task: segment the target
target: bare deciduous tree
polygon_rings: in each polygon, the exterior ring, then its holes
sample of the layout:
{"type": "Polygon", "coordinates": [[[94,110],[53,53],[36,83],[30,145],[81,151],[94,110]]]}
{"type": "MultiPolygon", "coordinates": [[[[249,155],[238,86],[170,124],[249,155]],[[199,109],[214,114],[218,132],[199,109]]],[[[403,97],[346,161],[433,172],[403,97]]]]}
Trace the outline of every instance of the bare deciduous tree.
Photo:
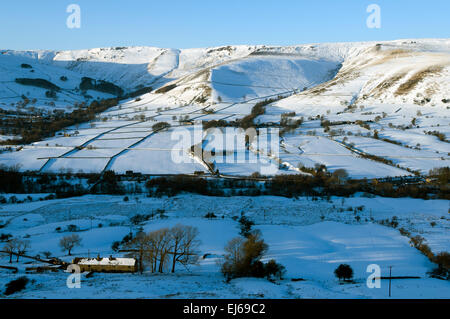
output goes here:
{"type": "MultiPolygon", "coordinates": [[[[233,239],[226,245],[225,250],[226,253],[222,262],[221,267],[222,272],[228,280],[238,277],[243,277],[247,276],[256,277],[263,277],[267,275],[267,272],[264,264],[260,261],[263,256],[268,250],[268,246],[264,241],[260,232],[258,231],[254,231],[246,238],[238,237],[233,239]]],[[[269,266],[273,269],[272,265],[269,266]]]]}
{"type": "Polygon", "coordinates": [[[198,260],[198,256],[197,249],[200,243],[200,242],[197,238],[199,233],[197,228],[192,226],[187,226],[179,224],[170,229],[171,248],[172,260],[172,267],[171,272],[174,273],[176,264],[178,262],[185,266],[189,264],[195,264],[198,260]]]}
{"type": "Polygon", "coordinates": [[[142,232],[140,232],[130,241],[125,245],[125,248],[131,251],[128,255],[126,256],[131,257],[136,259],[138,264],[138,270],[142,273],[144,269],[143,263],[144,257],[147,254],[151,251],[150,246],[149,236],[146,234],[142,232]]]}
{"type": "Polygon", "coordinates": [[[25,254],[30,246],[30,242],[26,240],[19,240],[21,239],[17,240],[17,258],[16,262],[19,262],[19,257],[25,255],[25,254]]]}
{"type": "Polygon", "coordinates": [[[170,250],[170,243],[169,228],[164,228],[150,233],[149,236],[153,253],[153,264],[152,271],[157,271],[162,273],[167,263],[167,257],[170,250]],[[159,266],[158,264],[159,261],[159,266]]]}
{"type": "Polygon", "coordinates": [[[8,262],[12,263],[12,256],[16,254],[16,262],[19,262],[19,258],[24,255],[30,246],[30,242],[29,241],[15,238],[8,241],[3,248],[3,251],[9,255],[10,261],[8,262]]]}
{"type": "Polygon", "coordinates": [[[17,247],[17,239],[12,239],[8,241],[3,248],[3,251],[7,253],[9,256],[9,263],[12,263],[12,257],[17,247]]]}
{"type": "Polygon", "coordinates": [[[171,272],[175,272],[176,264],[179,263],[185,266],[191,264],[195,264],[198,260],[198,255],[197,250],[200,242],[197,238],[199,233],[196,227],[180,225],[179,224],[171,228],[163,228],[146,234],[141,232],[137,234],[135,238],[126,245],[125,250],[129,252],[128,256],[136,258],[138,263],[138,270],[142,273],[144,269],[144,261],[148,262],[151,272],[163,272],[170,266],[171,272]]]}
{"type": "Polygon", "coordinates": [[[230,240],[225,247],[225,251],[226,253],[225,257],[226,261],[230,262],[230,264],[236,264],[242,259],[244,254],[242,248],[245,241],[245,238],[241,237],[237,237],[230,240]]]}
{"type": "Polygon", "coordinates": [[[332,175],[333,179],[335,179],[339,185],[345,182],[348,178],[348,172],[344,169],[338,169],[334,171],[332,175]]]}
{"type": "Polygon", "coordinates": [[[71,256],[71,252],[73,248],[77,246],[81,246],[81,240],[82,240],[80,236],[76,234],[71,234],[73,235],[66,236],[61,239],[59,243],[60,248],[61,246],[62,251],[68,251],[68,255],[71,256]]]}

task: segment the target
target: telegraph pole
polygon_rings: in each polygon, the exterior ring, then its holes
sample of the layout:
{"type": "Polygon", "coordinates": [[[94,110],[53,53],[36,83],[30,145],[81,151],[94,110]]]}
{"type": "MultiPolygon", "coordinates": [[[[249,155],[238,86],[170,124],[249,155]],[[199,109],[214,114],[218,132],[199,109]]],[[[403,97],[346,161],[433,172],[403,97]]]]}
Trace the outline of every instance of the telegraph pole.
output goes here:
{"type": "Polygon", "coordinates": [[[389,275],[389,297],[391,297],[391,286],[392,270],[392,266],[389,266],[390,270],[389,275]]]}

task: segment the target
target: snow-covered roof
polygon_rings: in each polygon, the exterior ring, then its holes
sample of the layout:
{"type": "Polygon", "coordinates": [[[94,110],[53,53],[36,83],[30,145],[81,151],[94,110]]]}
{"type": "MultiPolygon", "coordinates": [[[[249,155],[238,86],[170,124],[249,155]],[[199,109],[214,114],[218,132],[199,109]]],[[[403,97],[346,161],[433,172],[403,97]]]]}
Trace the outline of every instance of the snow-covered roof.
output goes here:
{"type": "Polygon", "coordinates": [[[77,263],[77,264],[84,265],[105,265],[126,266],[134,266],[136,262],[134,258],[103,258],[99,259],[95,258],[81,258],[77,263]]]}

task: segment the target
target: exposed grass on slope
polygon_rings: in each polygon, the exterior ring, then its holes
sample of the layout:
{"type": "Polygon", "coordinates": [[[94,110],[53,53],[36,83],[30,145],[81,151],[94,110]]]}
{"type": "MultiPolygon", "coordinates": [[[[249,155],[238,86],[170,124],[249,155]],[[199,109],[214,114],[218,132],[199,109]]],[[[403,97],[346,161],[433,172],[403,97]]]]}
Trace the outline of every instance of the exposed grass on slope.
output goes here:
{"type": "Polygon", "coordinates": [[[177,85],[173,84],[169,84],[171,85],[164,86],[155,91],[155,93],[159,94],[162,93],[166,93],[177,87],[177,85]]]}
{"type": "Polygon", "coordinates": [[[374,97],[378,97],[384,92],[388,89],[393,86],[406,76],[406,73],[399,73],[380,83],[372,90],[371,95],[374,97]]]}
{"type": "Polygon", "coordinates": [[[427,68],[416,73],[405,82],[399,86],[396,92],[395,91],[395,95],[404,95],[408,93],[413,89],[422,81],[427,77],[438,73],[442,71],[444,66],[440,65],[436,65],[427,68]]]}

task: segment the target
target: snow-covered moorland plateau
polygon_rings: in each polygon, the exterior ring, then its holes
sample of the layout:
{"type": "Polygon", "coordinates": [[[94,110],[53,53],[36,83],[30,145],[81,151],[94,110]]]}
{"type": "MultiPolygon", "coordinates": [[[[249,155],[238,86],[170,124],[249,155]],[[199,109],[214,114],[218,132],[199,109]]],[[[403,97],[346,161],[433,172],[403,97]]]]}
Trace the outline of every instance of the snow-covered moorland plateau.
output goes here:
{"type": "MultiPolygon", "coordinates": [[[[150,47],[121,47],[71,51],[24,51],[0,50],[0,178],[0,276],[0,297],[10,298],[386,298],[389,266],[393,270],[392,293],[395,298],[449,298],[450,292],[448,277],[449,225],[450,39],[408,39],[380,42],[310,44],[285,47],[239,45],[196,49],[166,49],[150,47]],[[190,250],[177,264],[174,274],[166,264],[154,273],[152,264],[146,264],[142,273],[82,273],[81,288],[68,289],[68,273],[63,270],[75,257],[122,257],[136,253],[128,245],[140,235],[177,225],[193,226],[198,232],[197,263],[189,263],[190,250]],[[258,232],[268,246],[261,260],[264,264],[272,259],[285,267],[285,275],[270,279],[244,276],[227,280],[220,271],[229,240],[251,238],[241,228],[249,220],[248,227],[258,232]],[[381,267],[381,288],[368,288],[369,264],[381,267]],[[25,276],[29,279],[24,290],[1,295],[10,281],[25,276]],[[349,264],[353,270],[353,280],[339,281],[333,271],[341,264],[349,264]],[[76,241],[72,251],[61,249],[61,239],[69,236],[76,241]]],[[[167,248],[166,254],[176,254],[167,248]]]]}

